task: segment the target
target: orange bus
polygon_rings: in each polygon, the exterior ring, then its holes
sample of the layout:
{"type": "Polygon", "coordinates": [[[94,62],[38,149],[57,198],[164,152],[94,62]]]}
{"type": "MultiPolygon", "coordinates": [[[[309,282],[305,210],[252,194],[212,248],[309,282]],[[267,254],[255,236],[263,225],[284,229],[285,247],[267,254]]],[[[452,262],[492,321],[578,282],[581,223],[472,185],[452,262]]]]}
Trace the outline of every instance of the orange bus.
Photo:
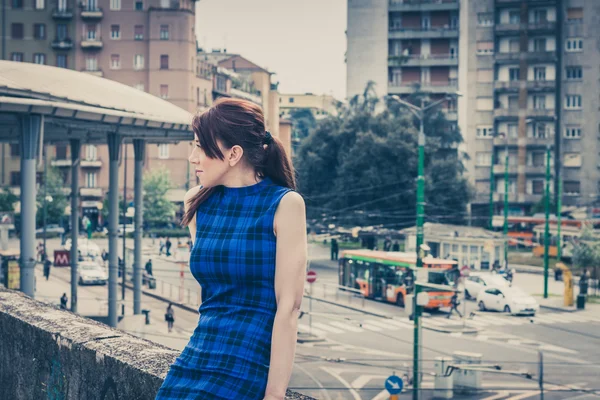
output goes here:
{"type": "MultiPolygon", "coordinates": [[[[415,276],[417,272],[415,253],[374,251],[370,250],[346,250],[341,252],[339,263],[339,286],[357,289],[367,298],[396,304],[404,308],[406,295],[413,293],[415,276]]],[[[423,268],[428,270],[428,283],[447,285],[452,285],[459,273],[456,261],[426,257],[423,264],[423,268]]],[[[444,292],[429,291],[429,302],[426,308],[431,309],[438,309],[442,307],[449,307],[453,293],[452,291],[444,292]]]]}

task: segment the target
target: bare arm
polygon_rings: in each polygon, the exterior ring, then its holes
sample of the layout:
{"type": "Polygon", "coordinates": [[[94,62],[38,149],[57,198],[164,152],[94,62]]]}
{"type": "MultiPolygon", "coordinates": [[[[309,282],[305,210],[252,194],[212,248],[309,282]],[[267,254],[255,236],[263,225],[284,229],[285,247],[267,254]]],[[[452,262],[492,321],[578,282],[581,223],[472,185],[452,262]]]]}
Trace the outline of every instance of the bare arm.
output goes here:
{"type": "MultiPolygon", "coordinates": [[[[187,213],[187,211],[189,207],[188,202],[197,194],[201,187],[200,185],[189,190],[184,197],[184,209],[187,213]]],[[[194,243],[196,235],[196,215],[194,215],[188,226],[188,228],[190,232],[192,243],[194,243]]]]}
{"type": "Polygon", "coordinates": [[[306,221],[304,200],[297,192],[290,192],[283,197],[275,214],[274,227],[277,239],[276,252],[275,291],[277,305],[277,311],[275,317],[272,336],[270,367],[266,390],[265,399],[272,400],[283,400],[291,377],[296,348],[298,315],[303,297],[307,255],[306,221]]]}

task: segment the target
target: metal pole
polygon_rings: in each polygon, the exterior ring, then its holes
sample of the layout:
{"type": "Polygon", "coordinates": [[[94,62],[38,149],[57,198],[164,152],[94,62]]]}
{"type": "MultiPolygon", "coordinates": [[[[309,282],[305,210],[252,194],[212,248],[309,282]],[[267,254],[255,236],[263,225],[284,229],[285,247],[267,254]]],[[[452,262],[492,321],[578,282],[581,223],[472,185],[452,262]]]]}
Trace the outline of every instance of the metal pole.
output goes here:
{"type": "MultiPolygon", "coordinates": [[[[421,246],[424,241],[423,223],[424,217],[424,148],[425,144],[424,123],[424,118],[423,109],[419,110],[420,129],[418,139],[418,166],[417,189],[417,212],[416,231],[417,235],[416,240],[416,265],[419,269],[423,264],[421,256],[421,246]]],[[[421,105],[423,108],[423,100],[421,100],[421,105]]]]}
{"type": "Polygon", "coordinates": [[[134,155],[135,159],[134,170],[134,196],[135,218],[134,247],[134,262],[133,266],[134,288],[134,314],[141,314],[141,299],[142,277],[142,234],[143,212],[143,165],[145,146],[144,140],[140,139],[134,139],[134,155]]]}
{"type": "Polygon", "coordinates": [[[79,225],[79,183],[80,161],[80,153],[81,143],[79,139],[70,139],[71,155],[71,241],[71,250],[70,254],[71,274],[71,312],[77,313],[78,295],[78,247],[79,225]]]}
{"type": "Polygon", "coordinates": [[[494,203],[494,149],[492,149],[491,159],[490,174],[489,180],[490,180],[489,203],[489,230],[493,230],[494,203]]]}
{"type": "MultiPolygon", "coordinates": [[[[504,185],[504,222],[503,226],[504,248],[504,262],[506,267],[508,267],[508,199],[509,177],[509,159],[508,144],[506,141],[505,146],[505,162],[504,185]]],[[[508,141],[508,138],[505,139],[508,141]]]]}
{"type": "MultiPolygon", "coordinates": [[[[124,151],[124,171],[123,206],[123,235],[122,258],[123,263],[122,274],[122,300],[125,300],[126,267],[126,222],[127,200],[127,160],[128,148],[126,143],[123,143],[124,151]]],[[[123,305],[123,311],[124,309],[124,303],[123,305]]]]}
{"type": "Polygon", "coordinates": [[[43,250],[44,258],[41,262],[45,262],[45,257],[47,257],[47,232],[46,228],[47,222],[47,176],[48,162],[47,147],[43,146],[44,167],[43,176],[44,187],[43,188],[43,246],[43,250]]]}
{"type": "Polygon", "coordinates": [[[34,297],[35,291],[35,232],[36,210],[36,157],[40,136],[41,126],[43,123],[42,118],[38,115],[25,115],[20,119],[21,127],[21,226],[20,251],[20,288],[22,292],[31,297],[34,297]]]}
{"type": "Polygon", "coordinates": [[[413,303],[413,318],[414,322],[413,339],[413,400],[419,400],[420,396],[419,390],[420,386],[419,374],[420,362],[419,364],[420,356],[420,345],[419,341],[420,337],[420,308],[417,303],[417,297],[419,293],[420,286],[415,282],[415,287],[413,303]]]}
{"type": "Polygon", "coordinates": [[[312,294],[313,287],[313,283],[310,283],[310,290],[309,309],[309,333],[312,334],[312,298],[313,292],[312,294]]]}
{"type": "Polygon", "coordinates": [[[121,145],[121,136],[115,132],[108,135],[109,155],[110,160],[109,169],[109,259],[109,280],[108,291],[109,296],[108,313],[110,327],[116,327],[118,322],[117,307],[117,301],[118,289],[117,285],[118,277],[118,231],[118,209],[119,211],[118,196],[119,154],[121,145]]]}
{"type": "Polygon", "coordinates": [[[547,146],[546,165],[546,179],[545,202],[545,221],[544,244],[544,298],[548,298],[548,279],[549,257],[549,222],[550,200],[550,164],[551,150],[549,145],[547,146]]]}
{"type": "Polygon", "coordinates": [[[562,256],[561,230],[561,219],[562,197],[562,179],[558,179],[558,191],[556,208],[557,224],[557,260],[561,262],[562,256]]]}

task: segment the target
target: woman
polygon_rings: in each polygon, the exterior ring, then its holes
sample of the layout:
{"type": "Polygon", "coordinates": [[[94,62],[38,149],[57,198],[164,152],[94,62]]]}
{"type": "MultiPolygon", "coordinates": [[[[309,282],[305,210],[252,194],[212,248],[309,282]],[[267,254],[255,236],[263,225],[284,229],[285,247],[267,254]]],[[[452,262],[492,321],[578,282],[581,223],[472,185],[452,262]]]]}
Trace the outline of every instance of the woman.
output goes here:
{"type": "Polygon", "coordinates": [[[171,334],[174,323],[175,318],[174,317],[174,311],[172,305],[172,303],[169,303],[169,304],[166,311],[165,318],[168,324],[168,332],[171,334]]]}
{"type": "Polygon", "coordinates": [[[292,371],[297,334],[297,320],[303,294],[307,253],[305,209],[302,197],[297,193],[293,171],[281,142],[266,131],[263,113],[259,106],[247,101],[235,99],[220,99],[208,110],[192,120],[196,143],[190,159],[203,186],[190,190],[184,199],[185,209],[183,224],[188,226],[194,242],[190,259],[191,272],[201,285],[203,296],[198,325],[184,351],[171,367],[156,399],[217,399],[280,400],[284,398],[292,371]]]}

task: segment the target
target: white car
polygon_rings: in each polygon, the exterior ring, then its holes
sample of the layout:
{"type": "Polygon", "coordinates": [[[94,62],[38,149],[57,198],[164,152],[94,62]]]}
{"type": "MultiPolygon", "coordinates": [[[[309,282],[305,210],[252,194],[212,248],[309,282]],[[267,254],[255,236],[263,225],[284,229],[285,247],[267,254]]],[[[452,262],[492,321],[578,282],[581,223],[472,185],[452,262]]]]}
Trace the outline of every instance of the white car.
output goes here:
{"type": "Polygon", "coordinates": [[[511,283],[501,276],[496,274],[475,273],[471,273],[464,281],[464,291],[466,299],[476,299],[480,292],[490,287],[509,287],[511,283]]]}
{"type": "Polygon", "coordinates": [[[480,311],[492,310],[497,311],[504,312],[515,315],[524,314],[534,316],[539,309],[539,305],[533,297],[518,289],[509,287],[494,288],[488,288],[480,292],[477,297],[477,301],[480,311]]]}
{"type": "MultiPolygon", "coordinates": [[[[77,244],[78,250],[81,256],[85,258],[90,257],[96,258],[100,257],[101,253],[100,248],[96,243],[87,239],[79,238],[77,244]]],[[[71,247],[71,239],[67,239],[64,246],[64,249],[70,251],[71,247]]]]}
{"type": "MultiPolygon", "coordinates": [[[[125,224],[125,233],[127,234],[136,232],[135,231],[135,226],[132,224],[125,224]]],[[[123,224],[119,224],[118,227],[118,231],[117,229],[118,236],[123,236],[123,224]]]]}
{"type": "Polygon", "coordinates": [[[108,280],[108,276],[104,268],[95,262],[91,261],[84,261],[79,263],[78,268],[79,279],[78,281],[79,285],[92,284],[98,284],[103,285],[107,284],[108,280]]]}

